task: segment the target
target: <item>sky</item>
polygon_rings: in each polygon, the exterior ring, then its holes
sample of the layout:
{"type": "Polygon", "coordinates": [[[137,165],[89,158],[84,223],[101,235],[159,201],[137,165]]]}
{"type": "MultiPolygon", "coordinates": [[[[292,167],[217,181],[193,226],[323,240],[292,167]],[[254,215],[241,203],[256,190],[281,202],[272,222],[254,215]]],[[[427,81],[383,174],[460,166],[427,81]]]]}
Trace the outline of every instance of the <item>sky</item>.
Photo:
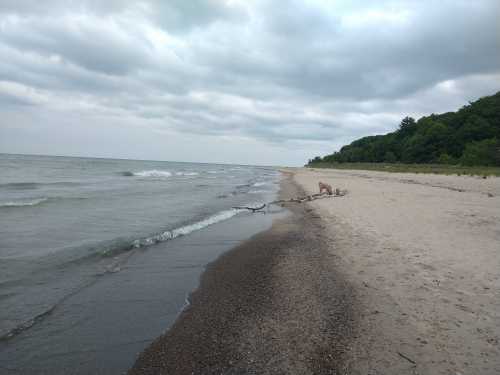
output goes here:
{"type": "Polygon", "coordinates": [[[471,101],[500,91],[500,2],[496,0],[410,0],[406,1],[334,0],[279,0],[153,0],[149,1],[89,0],[0,0],[0,152],[266,165],[303,165],[313,156],[329,154],[359,137],[394,131],[404,116],[420,117],[429,114],[456,110],[471,101]]]}

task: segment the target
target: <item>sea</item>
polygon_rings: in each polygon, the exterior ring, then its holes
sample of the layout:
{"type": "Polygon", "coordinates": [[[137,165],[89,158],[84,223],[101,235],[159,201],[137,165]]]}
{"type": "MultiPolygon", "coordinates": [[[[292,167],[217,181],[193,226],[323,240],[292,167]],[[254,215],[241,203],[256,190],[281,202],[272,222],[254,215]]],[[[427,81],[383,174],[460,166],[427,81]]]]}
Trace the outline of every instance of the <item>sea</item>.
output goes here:
{"type": "Polygon", "coordinates": [[[200,276],[210,262],[253,235],[270,227],[273,220],[283,214],[282,208],[271,206],[257,213],[233,207],[254,206],[274,200],[279,189],[280,173],[274,168],[256,166],[90,158],[0,154],[0,373],[11,374],[124,374],[140,352],[157,337],[163,334],[189,304],[189,295],[197,287],[200,276]]]}

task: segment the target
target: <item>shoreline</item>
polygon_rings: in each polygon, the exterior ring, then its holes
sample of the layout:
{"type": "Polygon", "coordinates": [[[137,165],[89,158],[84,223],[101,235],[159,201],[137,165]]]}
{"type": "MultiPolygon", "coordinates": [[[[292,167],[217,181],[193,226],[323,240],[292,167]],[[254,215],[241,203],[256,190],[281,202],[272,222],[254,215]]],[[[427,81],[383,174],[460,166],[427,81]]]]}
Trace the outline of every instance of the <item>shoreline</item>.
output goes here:
{"type": "MultiPolygon", "coordinates": [[[[264,374],[269,373],[314,374],[346,372],[342,358],[348,347],[353,327],[354,293],[336,269],[336,258],[329,253],[320,218],[308,206],[301,204],[291,204],[286,206],[292,211],[287,217],[276,220],[268,231],[258,234],[221,256],[207,267],[201,278],[199,286],[191,295],[191,303],[180,315],[170,330],[153,342],[138,358],[128,374],[151,374],[164,373],[187,374],[253,373],[264,374]]],[[[281,184],[280,197],[285,198],[298,195],[301,189],[293,180],[293,176],[286,172],[281,184]]]]}
{"type": "Polygon", "coordinates": [[[420,174],[400,174],[352,170],[315,170],[299,168],[281,171],[286,175],[281,185],[280,198],[316,192],[318,180],[349,191],[345,197],[285,206],[292,212],[289,216],[275,221],[270,229],[255,236],[224,254],[207,268],[196,291],[192,295],[192,305],[183,312],[172,328],[141,354],[129,374],[277,374],[421,374],[456,375],[469,373],[496,374],[500,372],[500,278],[497,271],[500,266],[500,179],[420,174]]]}

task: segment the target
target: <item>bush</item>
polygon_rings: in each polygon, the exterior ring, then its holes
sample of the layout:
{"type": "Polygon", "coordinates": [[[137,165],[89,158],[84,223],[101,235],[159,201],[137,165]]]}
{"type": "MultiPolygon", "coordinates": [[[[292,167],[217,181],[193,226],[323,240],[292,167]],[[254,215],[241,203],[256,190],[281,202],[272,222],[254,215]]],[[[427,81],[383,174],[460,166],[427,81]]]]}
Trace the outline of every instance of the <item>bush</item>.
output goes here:
{"type": "Polygon", "coordinates": [[[457,160],[448,154],[446,153],[442,153],[438,159],[438,163],[441,164],[449,164],[447,165],[457,164],[457,160]]]}
{"type": "Polygon", "coordinates": [[[480,165],[489,166],[500,165],[500,145],[496,138],[473,142],[467,144],[461,158],[461,164],[471,166],[474,165],[480,165]]]}
{"type": "Polygon", "coordinates": [[[391,151],[387,151],[384,157],[384,161],[388,163],[395,163],[397,162],[397,158],[395,154],[391,151]]]}

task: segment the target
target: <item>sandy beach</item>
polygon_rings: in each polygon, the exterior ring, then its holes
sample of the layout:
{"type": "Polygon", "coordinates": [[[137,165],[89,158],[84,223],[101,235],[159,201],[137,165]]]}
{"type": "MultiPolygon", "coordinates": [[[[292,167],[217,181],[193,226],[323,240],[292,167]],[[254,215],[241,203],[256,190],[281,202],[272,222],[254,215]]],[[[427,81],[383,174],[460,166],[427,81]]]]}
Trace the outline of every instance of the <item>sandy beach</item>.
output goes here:
{"type": "Polygon", "coordinates": [[[311,206],[323,219],[329,238],[329,251],[339,258],[343,276],[356,292],[356,327],[346,366],[352,374],[500,374],[500,278],[500,179],[475,177],[332,170],[313,170],[301,169],[296,171],[295,180],[310,193],[316,191],[318,181],[329,183],[335,187],[349,190],[347,197],[311,202],[311,206]]]}
{"type": "Polygon", "coordinates": [[[289,169],[282,185],[281,196],[285,198],[317,192],[318,180],[330,184],[335,188],[348,189],[347,196],[319,200],[305,204],[287,204],[291,214],[275,222],[272,228],[222,256],[207,269],[196,292],[192,296],[191,306],[183,312],[174,326],[140,355],[130,374],[426,374],[500,374],[500,308],[499,281],[500,257],[500,179],[472,177],[333,170],[289,169]]]}

